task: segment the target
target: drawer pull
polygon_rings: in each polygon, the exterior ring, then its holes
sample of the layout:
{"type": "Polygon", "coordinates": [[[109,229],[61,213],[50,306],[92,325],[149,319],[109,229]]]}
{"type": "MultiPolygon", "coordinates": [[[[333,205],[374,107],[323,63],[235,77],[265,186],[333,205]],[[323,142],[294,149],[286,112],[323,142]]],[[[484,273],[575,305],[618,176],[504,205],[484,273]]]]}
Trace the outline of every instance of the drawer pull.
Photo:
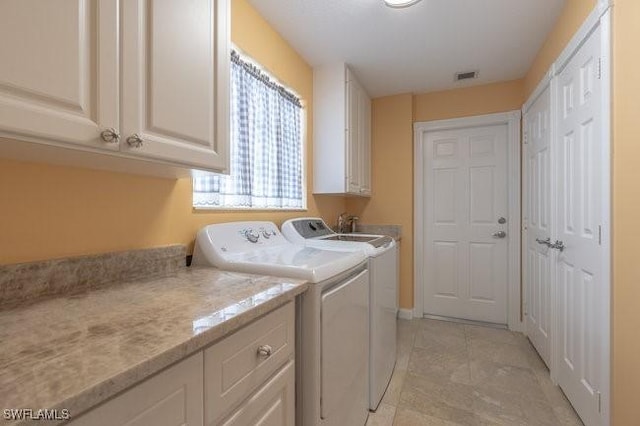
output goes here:
{"type": "Polygon", "coordinates": [[[265,359],[271,356],[273,352],[272,346],[268,345],[262,345],[258,348],[257,352],[258,356],[265,359]]]}

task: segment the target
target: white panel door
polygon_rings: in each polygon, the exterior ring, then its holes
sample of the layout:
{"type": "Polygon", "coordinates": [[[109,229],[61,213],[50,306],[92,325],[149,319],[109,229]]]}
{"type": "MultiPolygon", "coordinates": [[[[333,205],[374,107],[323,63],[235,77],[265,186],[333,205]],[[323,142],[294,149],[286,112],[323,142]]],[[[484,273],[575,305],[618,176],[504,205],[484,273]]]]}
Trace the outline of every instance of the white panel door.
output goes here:
{"type": "Polygon", "coordinates": [[[508,236],[505,232],[508,228],[507,161],[507,124],[455,130],[427,132],[424,150],[425,226],[425,253],[424,314],[434,315],[503,324],[507,324],[507,310],[508,236]]]}
{"type": "Polygon", "coordinates": [[[228,45],[228,0],[191,0],[178,2],[171,0],[133,0],[122,2],[122,74],[123,84],[122,107],[122,124],[123,150],[131,154],[157,158],[205,169],[227,170],[227,142],[229,130],[229,94],[228,79],[230,63],[228,45]]]}
{"type": "Polygon", "coordinates": [[[114,150],[120,149],[116,139],[109,144],[100,138],[101,131],[108,128],[118,129],[118,13],[116,0],[2,0],[0,4],[0,94],[0,134],[21,139],[32,139],[42,142],[65,142],[87,147],[114,150]]]}
{"type": "Polygon", "coordinates": [[[601,48],[600,33],[597,29],[585,42],[558,77],[557,132],[557,208],[558,238],[564,246],[564,250],[558,250],[556,276],[558,300],[558,316],[559,328],[557,380],[559,384],[586,425],[600,425],[599,406],[599,389],[603,388],[603,368],[601,349],[604,337],[608,335],[608,331],[603,329],[601,296],[603,292],[603,279],[602,266],[604,253],[600,241],[600,229],[602,217],[602,178],[601,159],[602,139],[601,135],[602,115],[600,111],[602,90],[598,74],[598,66],[601,48]]]}
{"type": "Polygon", "coordinates": [[[551,234],[551,155],[550,151],[551,131],[551,91],[549,86],[539,97],[524,117],[524,125],[527,141],[524,160],[525,176],[525,208],[526,242],[524,258],[524,274],[526,314],[525,318],[527,335],[546,364],[550,366],[551,318],[551,251],[549,247],[551,234]]]}

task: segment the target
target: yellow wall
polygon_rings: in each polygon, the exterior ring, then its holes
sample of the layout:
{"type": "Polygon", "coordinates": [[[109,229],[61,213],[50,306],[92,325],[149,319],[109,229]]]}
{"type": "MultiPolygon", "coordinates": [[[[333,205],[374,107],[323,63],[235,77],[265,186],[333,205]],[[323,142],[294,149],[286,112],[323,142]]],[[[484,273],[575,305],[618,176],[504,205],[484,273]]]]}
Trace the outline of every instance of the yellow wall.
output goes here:
{"type": "MultiPolygon", "coordinates": [[[[283,213],[266,212],[256,213],[194,213],[191,208],[192,198],[190,181],[159,179],[84,169],[0,160],[0,264],[179,243],[191,244],[197,230],[205,224],[236,220],[274,220],[278,222],[300,214],[295,212],[283,213]]],[[[312,188],[312,98],[313,94],[312,69],[258,14],[245,0],[233,0],[232,5],[232,39],[234,43],[298,93],[305,101],[307,109],[308,188],[312,188]]],[[[331,222],[345,208],[345,200],[340,197],[308,197],[309,215],[319,214],[331,222]]]]}
{"type": "Polygon", "coordinates": [[[523,102],[523,80],[509,81],[466,88],[420,94],[414,97],[414,121],[428,121],[463,117],[502,112],[521,109],[523,102]]]}
{"type": "Polygon", "coordinates": [[[640,65],[640,56],[637,51],[640,38],[640,2],[636,0],[616,0],[614,5],[613,92],[613,319],[613,385],[612,389],[613,405],[613,425],[618,426],[634,425],[640,422],[639,408],[640,392],[640,268],[638,243],[640,239],[640,230],[636,224],[640,215],[640,174],[638,164],[640,157],[640,133],[638,125],[640,114],[640,85],[636,71],[640,65]]]}
{"type": "Polygon", "coordinates": [[[531,94],[548,70],[550,66],[556,59],[595,6],[598,0],[566,0],[566,3],[552,30],[547,37],[542,47],[539,51],[526,76],[524,84],[527,97],[531,94]]]}
{"type": "Polygon", "coordinates": [[[373,99],[372,107],[372,199],[351,198],[347,202],[347,209],[350,213],[358,215],[362,223],[379,224],[401,224],[403,232],[400,247],[400,307],[409,308],[413,306],[413,177],[412,96],[408,94],[373,99]]]}
{"type": "Polygon", "coordinates": [[[391,224],[402,224],[400,291],[400,306],[408,310],[414,306],[413,292],[413,153],[413,122],[455,118],[514,110],[520,108],[523,102],[523,79],[500,83],[417,95],[405,94],[374,99],[372,107],[372,183],[373,195],[371,199],[348,199],[347,204],[347,211],[359,215],[362,223],[391,224]]]}

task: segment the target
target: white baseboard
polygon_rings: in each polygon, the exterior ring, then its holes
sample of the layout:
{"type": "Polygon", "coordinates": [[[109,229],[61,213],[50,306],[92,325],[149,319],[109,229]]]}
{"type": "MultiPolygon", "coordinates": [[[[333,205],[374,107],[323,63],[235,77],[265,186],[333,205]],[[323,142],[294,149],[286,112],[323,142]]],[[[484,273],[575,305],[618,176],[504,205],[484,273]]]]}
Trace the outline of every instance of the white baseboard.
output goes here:
{"type": "Polygon", "coordinates": [[[405,320],[409,320],[413,319],[413,309],[406,309],[400,308],[398,312],[398,318],[401,319],[405,320]]]}

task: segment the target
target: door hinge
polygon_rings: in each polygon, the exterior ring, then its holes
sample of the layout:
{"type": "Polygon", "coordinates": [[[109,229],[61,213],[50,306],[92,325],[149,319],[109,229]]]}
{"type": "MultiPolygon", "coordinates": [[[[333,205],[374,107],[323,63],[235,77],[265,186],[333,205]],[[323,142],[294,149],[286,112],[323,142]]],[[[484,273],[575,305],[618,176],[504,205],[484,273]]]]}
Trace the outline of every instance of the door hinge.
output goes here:
{"type": "Polygon", "coordinates": [[[598,413],[601,413],[602,411],[602,400],[600,391],[596,391],[597,399],[598,409],[598,413]]]}
{"type": "Polygon", "coordinates": [[[600,57],[598,58],[597,69],[597,79],[599,79],[599,81],[602,77],[602,58],[600,57]]]}
{"type": "Polygon", "coordinates": [[[523,144],[528,144],[528,133],[529,132],[525,131],[523,133],[523,144]]]}
{"type": "Polygon", "coordinates": [[[598,225],[598,244],[601,245],[602,245],[602,226],[600,225],[598,225]]]}

